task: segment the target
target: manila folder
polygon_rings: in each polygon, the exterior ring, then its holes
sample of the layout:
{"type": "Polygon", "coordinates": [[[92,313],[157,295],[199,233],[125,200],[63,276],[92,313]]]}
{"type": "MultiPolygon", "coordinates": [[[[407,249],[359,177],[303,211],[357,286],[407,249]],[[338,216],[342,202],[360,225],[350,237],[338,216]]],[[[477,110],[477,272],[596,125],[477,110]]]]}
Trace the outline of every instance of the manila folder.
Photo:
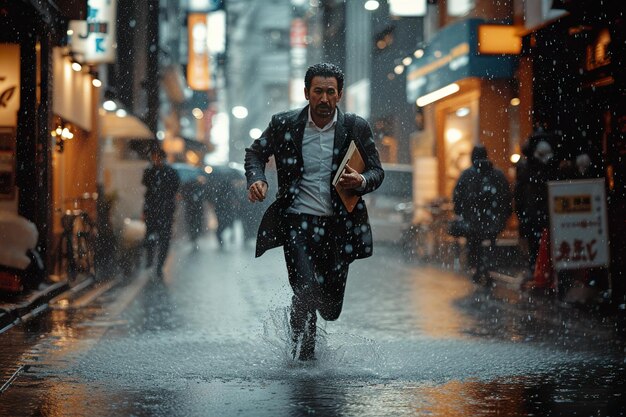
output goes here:
{"type": "Polygon", "coordinates": [[[365,163],[354,141],[351,142],[343,160],[339,166],[335,176],[333,179],[332,184],[336,189],[342,201],[348,212],[352,212],[358,201],[359,197],[355,191],[356,190],[346,189],[342,188],[338,182],[341,175],[345,169],[345,166],[348,165],[359,173],[363,172],[365,168],[365,163]]]}

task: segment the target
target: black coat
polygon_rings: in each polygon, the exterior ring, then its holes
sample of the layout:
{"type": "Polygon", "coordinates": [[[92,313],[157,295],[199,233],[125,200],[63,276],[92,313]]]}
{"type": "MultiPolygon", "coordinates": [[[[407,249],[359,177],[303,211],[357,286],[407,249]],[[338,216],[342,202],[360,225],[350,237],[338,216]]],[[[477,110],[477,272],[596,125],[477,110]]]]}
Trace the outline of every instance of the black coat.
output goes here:
{"type": "Polygon", "coordinates": [[[481,239],[493,239],[505,228],[506,223],[512,212],[512,195],[508,181],[502,171],[493,167],[492,163],[487,160],[476,160],[471,167],[462,172],[453,192],[453,198],[455,214],[460,215],[469,225],[469,236],[481,239]]]}
{"type": "Polygon", "coordinates": [[[553,161],[547,164],[538,161],[536,158],[530,158],[518,171],[515,186],[515,210],[518,216],[520,226],[519,227],[520,235],[527,238],[540,235],[543,230],[549,226],[549,207],[547,182],[552,181],[557,179],[557,171],[553,161]]]}
{"type": "Polygon", "coordinates": [[[176,207],[176,196],[180,183],[179,177],[176,171],[170,165],[164,164],[160,167],[152,166],[144,170],[142,183],[146,188],[144,204],[143,210],[146,217],[155,218],[163,218],[171,221],[176,207]]]}
{"type": "MultiPolygon", "coordinates": [[[[275,200],[265,212],[258,231],[257,240],[256,257],[261,256],[266,250],[284,245],[286,234],[284,217],[286,211],[293,203],[298,192],[303,170],[302,144],[303,136],[308,116],[308,106],[303,109],[280,113],[273,116],[269,125],[260,138],[255,140],[246,151],[245,166],[248,188],[256,181],[266,181],[265,167],[270,157],[274,155],[278,177],[278,188],[275,200]]],[[[361,198],[353,211],[348,213],[333,186],[329,183],[334,212],[333,231],[334,252],[347,262],[371,256],[373,250],[371,229],[365,203],[361,198]]],[[[357,194],[363,195],[377,189],[383,181],[384,175],[369,123],[356,115],[352,129],[352,137],[348,138],[348,127],[343,113],[337,109],[338,114],[335,130],[331,179],[335,176],[338,165],[342,160],[352,139],[356,141],[357,146],[366,163],[365,170],[362,174],[367,182],[366,188],[357,194]]]]}

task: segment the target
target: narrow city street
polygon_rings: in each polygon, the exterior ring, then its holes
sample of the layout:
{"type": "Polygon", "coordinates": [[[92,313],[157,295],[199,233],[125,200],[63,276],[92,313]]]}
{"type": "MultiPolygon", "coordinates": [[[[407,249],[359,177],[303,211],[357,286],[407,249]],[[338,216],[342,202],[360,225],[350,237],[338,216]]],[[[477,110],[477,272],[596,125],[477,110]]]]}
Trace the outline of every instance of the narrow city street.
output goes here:
{"type": "Polygon", "coordinates": [[[70,300],[57,300],[50,312],[21,324],[0,335],[2,390],[0,397],[0,416],[269,416],[317,415],[326,416],[397,416],[408,415],[449,416],[622,416],[626,414],[624,344],[614,333],[611,322],[567,307],[533,305],[500,282],[493,291],[472,284],[467,277],[431,267],[404,263],[393,248],[378,246],[374,257],[352,264],[342,316],[335,322],[319,322],[317,361],[298,363],[289,357],[287,308],[290,298],[282,252],[276,249],[255,260],[252,248],[236,241],[220,251],[213,235],[201,239],[197,253],[184,238],[174,243],[162,283],[155,281],[146,269],[108,291],[98,291],[70,300]]]}

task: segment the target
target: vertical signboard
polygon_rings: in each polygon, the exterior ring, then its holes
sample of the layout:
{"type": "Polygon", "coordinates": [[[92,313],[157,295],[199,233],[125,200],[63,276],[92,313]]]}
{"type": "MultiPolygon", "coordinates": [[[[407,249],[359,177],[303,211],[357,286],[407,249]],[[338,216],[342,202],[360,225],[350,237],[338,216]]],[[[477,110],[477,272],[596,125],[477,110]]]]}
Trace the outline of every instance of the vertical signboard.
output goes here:
{"type": "Polygon", "coordinates": [[[13,199],[15,190],[15,161],[17,114],[19,109],[20,97],[20,46],[17,44],[10,44],[0,43],[0,200],[13,199]]]}
{"type": "Polygon", "coordinates": [[[192,13],[188,15],[188,49],[187,82],[190,88],[194,90],[207,90],[212,87],[211,83],[210,68],[209,69],[210,58],[208,44],[208,37],[207,14],[201,13],[192,13]]]}
{"type": "Polygon", "coordinates": [[[306,46],[307,27],[304,20],[300,18],[294,18],[291,23],[290,34],[290,92],[289,96],[291,108],[299,107],[307,103],[304,94],[304,77],[306,70],[307,51],[306,46]]]}
{"type": "Polygon", "coordinates": [[[605,189],[604,178],[594,180],[556,181],[548,183],[551,233],[551,247],[553,264],[556,270],[575,269],[594,267],[608,267],[609,263],[608,238],[605,189]]]}
{"type": "Polygon", "coordinates": [[[87,21],[74,20],[70,21],[69,28],[72,32],[70,40],[71,51],[78,56],[81,61],[85,63],[95,64],[100,63],[111,63],[115,62],[116,55],[115,51],[116,37],[116,20],[117,0],[88,0],[87,21]]]}

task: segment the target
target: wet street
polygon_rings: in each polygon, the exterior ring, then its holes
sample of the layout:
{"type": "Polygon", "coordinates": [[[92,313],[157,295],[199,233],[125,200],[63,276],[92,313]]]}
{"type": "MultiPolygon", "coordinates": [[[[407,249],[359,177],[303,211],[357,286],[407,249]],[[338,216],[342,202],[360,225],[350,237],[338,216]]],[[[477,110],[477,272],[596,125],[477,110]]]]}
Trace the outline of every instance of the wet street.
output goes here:
{"type": "Polygon", "coordinates": [[[255,260],[252,248],[235,243],[220,252],[212,235],[201,241],[199,252],[193,252],[185,239],[174,243],[163,282],[154,282],[147,271],[108,291],[57,302],[49,313],[0,334],[1,384],[13,377],[0,396],[0,416],[302,416],[626,416],[626,370],[624,346],[610,323],[572,308],[531,305],[500,284],[493,292],[472,284],[466,277],[429,267],[403,263],[392,248],[376,247],[374,257],[351,265],[343,312],[338,322],[317,321],[320,328],[316,362],[301,364],[289,358],[287,307],[291,299],[281,250],[274,250],[255,260]]]}

